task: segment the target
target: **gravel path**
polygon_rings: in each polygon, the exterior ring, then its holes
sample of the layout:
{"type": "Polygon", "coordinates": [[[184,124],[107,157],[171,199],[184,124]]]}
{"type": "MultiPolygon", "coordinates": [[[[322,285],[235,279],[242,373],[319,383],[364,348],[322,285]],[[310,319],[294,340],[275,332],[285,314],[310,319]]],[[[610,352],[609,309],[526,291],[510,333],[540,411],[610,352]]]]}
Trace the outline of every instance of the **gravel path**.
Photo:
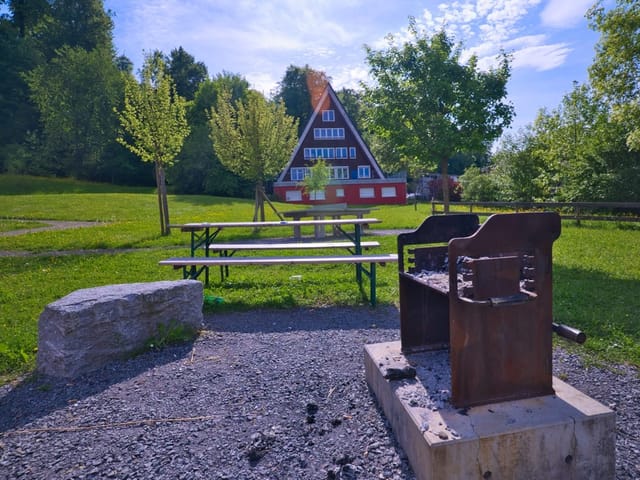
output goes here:
{"type": "MultiPolygon", "coordinates": [[[[114,365],[69,383],[40,377],[0,389],[0,478],[57,479],[103,478],[160,479],[415,479],[414,475],[364,381],[363,344],[398,340],[398,311],[392,307],[346,309],[338,308],[269,311],[208,315],[205,332],[193,344],[171,347],[114,365]]],[[[640,380],[634,369],[604,370],[584,366],[577,356],[558,349],[555,354],[555,374],[618,411],[617,456],[617,479],[640,479],[640,414],[639,410],[640,380]]]]}

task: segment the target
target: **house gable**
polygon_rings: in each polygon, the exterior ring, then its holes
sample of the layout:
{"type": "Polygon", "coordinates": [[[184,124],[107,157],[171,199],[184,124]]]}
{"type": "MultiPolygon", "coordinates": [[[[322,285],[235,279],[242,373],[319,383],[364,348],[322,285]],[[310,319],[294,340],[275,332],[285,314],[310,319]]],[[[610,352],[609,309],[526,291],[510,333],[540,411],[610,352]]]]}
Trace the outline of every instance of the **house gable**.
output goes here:
{"type": "Polygon", "coordinates": [[[312,167],[314,159],[321,158],[331,167],[338,169],[348,168],[348,176],[344,178],[344,171],[335,172],[334,179],[355,179],[368,178],[383,179],[384,175],[379,165],[349,117],[330,84],[325,89],[302,133],[301,137],[284,169],[278,178],[278,182],[303,180],[297,175],[291,176],[291,169],[302,169],[312,167]],[[369,175],[364,175],[368,168],[369,175]]]}
{"type": "Polygon", "coordinates": [[[382,170],[351,120],[330,84],[327,84],[285,167],[274,184],[275,193],[282,199],[289,202],[312,203],[319,201],[331,201],[355,203],[404,203],[406,194],[406,182],[404,178],[386,179],[382,170]],[[322,198],[316,198],[313,194],[310,199],[302,191],[301,183],[318,158],[322,158],[330,169],[330,183],[325,192],[321,192],[322,198]]]}

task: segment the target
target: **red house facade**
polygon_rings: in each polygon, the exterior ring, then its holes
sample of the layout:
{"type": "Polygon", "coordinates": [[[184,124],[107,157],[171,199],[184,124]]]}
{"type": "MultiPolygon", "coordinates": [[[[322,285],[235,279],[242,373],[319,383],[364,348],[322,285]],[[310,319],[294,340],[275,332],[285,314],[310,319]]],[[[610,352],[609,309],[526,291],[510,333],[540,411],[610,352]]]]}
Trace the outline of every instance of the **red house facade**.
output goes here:
{"type": "Polygon", "coordinates": [[[288,163],[274,184],[274,193],[282,201],[301,204],[345,203],[349,205],[366,204],[406,204],[406,178],[386,177],[344,109],[332,87],[328,83],[316,106],[288,163]],[[315,161],[322,158],[330,169],[330,182],[323,192],[314,192],[309,195],[303,192],[302,182],[315,161]]]}

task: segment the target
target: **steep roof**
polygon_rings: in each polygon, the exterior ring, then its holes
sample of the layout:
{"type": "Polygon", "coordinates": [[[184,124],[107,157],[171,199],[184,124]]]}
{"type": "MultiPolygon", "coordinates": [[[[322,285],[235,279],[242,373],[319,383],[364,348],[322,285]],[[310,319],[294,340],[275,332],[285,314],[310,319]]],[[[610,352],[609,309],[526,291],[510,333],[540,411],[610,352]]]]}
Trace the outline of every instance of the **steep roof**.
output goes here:
{"type": "Polygon", "coordinates": [[[287,164],[276,181],[281,183],[286,176],[306,137],[312,133],[310,131],[317,116],[330,104],[335,108],[344,119],[346,126],[351,132],[361,148],[370,164],[381,179],[385,177],[378,163],[359,133],[330,84],[328,82],[326,87],[304,129],[296,146],[293,151],[287,164]]]}

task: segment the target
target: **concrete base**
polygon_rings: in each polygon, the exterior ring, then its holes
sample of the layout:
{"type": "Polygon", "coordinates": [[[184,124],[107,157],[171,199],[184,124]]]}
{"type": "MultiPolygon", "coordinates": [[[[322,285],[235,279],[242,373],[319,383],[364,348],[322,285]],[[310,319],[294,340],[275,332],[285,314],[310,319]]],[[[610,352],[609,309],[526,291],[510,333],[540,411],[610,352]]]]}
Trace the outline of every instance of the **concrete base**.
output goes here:
{"type": "Polygon", "coordinates": [[[581,479],[615,479],[615,412],[554,377],[553,384],[555,395],[491,404],[465,409],[455,409],[449,404],[450,372],[448,351],[434,351],[403,355],[400,350],[400,341],[365,346],[365,371],[367,381],[389,421],[419,480],[495,479],[581,479]],[[412,372],[415,368],[416,378],[387,379],[399,377],[398,372],[412,372]]]}

